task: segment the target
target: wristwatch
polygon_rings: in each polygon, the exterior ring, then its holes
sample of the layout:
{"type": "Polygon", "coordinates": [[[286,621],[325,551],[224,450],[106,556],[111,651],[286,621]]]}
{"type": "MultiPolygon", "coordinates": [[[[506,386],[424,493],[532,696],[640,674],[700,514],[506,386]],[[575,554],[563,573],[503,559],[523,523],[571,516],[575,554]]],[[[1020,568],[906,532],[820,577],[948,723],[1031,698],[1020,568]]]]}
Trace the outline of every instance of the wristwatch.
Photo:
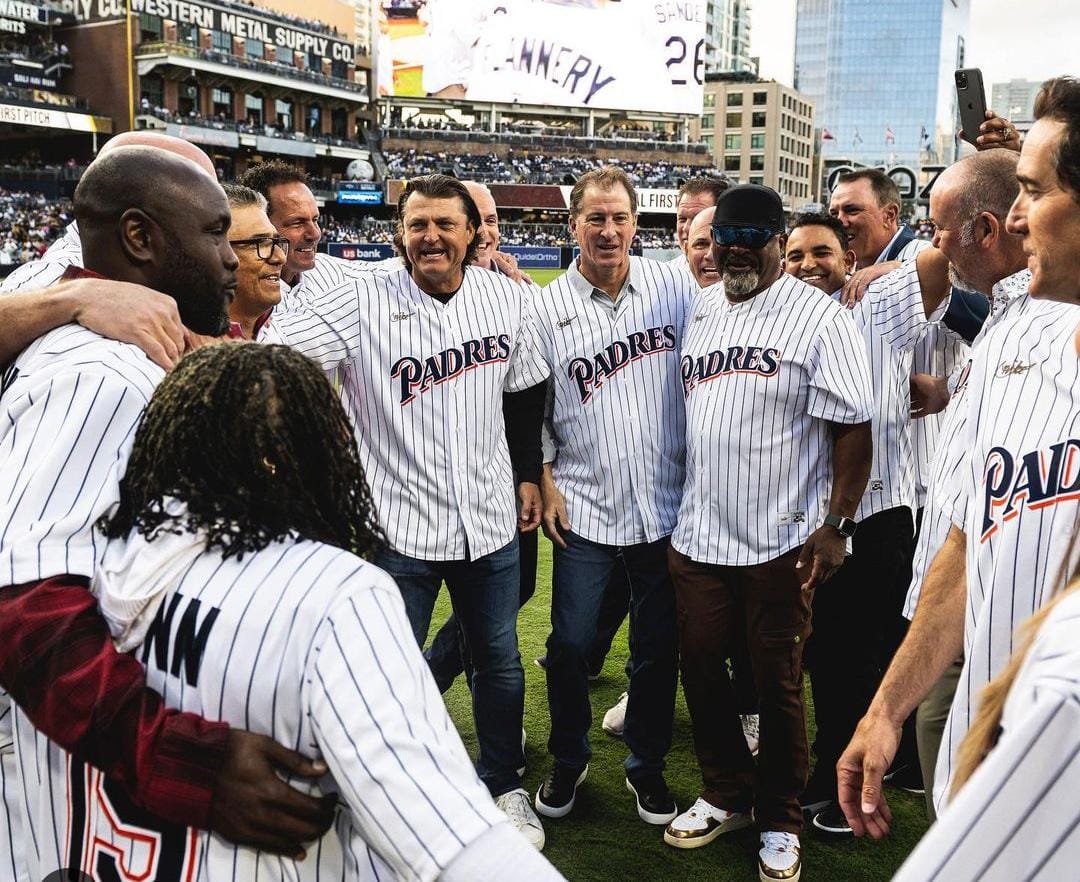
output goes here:
{"type": "Polygon", "coordinates": [[[827,514],[824,518],[824,524],[835,528],[840,534],[846,538],[850,538],[856,533],[857,523],[854,519],[831,514],[827,514]]]}

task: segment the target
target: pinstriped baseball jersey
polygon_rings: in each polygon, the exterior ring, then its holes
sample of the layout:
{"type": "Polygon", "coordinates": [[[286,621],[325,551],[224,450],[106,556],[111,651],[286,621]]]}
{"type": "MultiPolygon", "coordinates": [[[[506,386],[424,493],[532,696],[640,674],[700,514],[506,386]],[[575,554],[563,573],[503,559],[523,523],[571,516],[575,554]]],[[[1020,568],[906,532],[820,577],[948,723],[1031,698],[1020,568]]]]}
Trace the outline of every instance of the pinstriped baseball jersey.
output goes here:
{"type": "Polygon", "coordinates": [[[1016,627],[1059,590],[1080,561],[1080,546],[1075,542],[1080,512],[1080,364],[1074,341],[1080,310],[1074,306],[1048,303],[1035,313],[1009,318],[993,326],[974,354],[968,382],[967,419],[963,445],[966,455],[952,488],[942,490],[942,505],[951,505],[950,518],[966,534],[967,602],[964,664],[943,737],[935,780],[935,802],[940,805],[949,788],[955,751],[968,728],[979,691],[1003,667],[1013,650],[1016,627]]]}
{"type": "MultiPolygon", "coordinates": [[[[915,262],[911,262],[872,283],[865,296],[851,312],[860,329],[871,370],[874,401],[872,424],[873,440],[873,460],[870,476],[856,515],[857,521],[898,506],[914,507],[914,464],[909,430],[910,378],[913,350],[928,325],[915,262]]],[[[935,318],[944,311],[944,304],[935,313],[935,318]]]]}
{"type": "Polygon", "coordinates": [[[684,253],[680,253],[680,254],[668,261],[668,266],[674,269],[690,274],[691,272],[690,266],[687,258],[684,253]]]}
{"type": "Polygon", "coordinates": [[[52,243],[41,258],[21,265],[6,277],[0,287],[0,294],[36,290],[51,286],[59,281],[69,266],[83,266],[82,259],[81,240],[76,221],[66,227],[62,236],[52,243]]]}
{"type": "MultiPolygon", "coordinates": [[[[19,355],[3,374],[0,396],[0,587],[66,574],[92,576],[103,547],[92,533],[93,523],[117,501],[119,484],[141,414],[163,372],[136,347],[108,340],[77,325],[66,325],[41,337],[19,355]]],[[[0,760],[5,796],[0,809],[7,808],[16,779],[11,740],[12,717],[8,695],[0,689],[0,760]]],[[[11,853],[21,854],[28,838],[19,835],[19,823],[0,816],[0,869],[9,866],[11,853]]],[[[22,788],[37,792],[40,784],[34,769],[22,788]]]]}
{"type": "Polygon", "coordinates": [[[1080,818],[1076,798],[1080,785],[1080,595],[1075,593],[1061,601],[1044,622],[1006,698],[1001,720],[1002,732],[998,742],[954,800],[950,802],[897,875],[893,882],[1008,882],[1075,878],[1080,854],[1080,818]]]}
{"type": "Polygon", "coordinates": [[[280,284],[282,297],[281,309],[291,308],[295,305],[309,302],[314,298],[353,279],[358,278],[370,271],[370,265],[362,261],[351,261],[316,252],[314,268],[301,273],[295,284],[290,285],[281,279],[280,284]]]}
{"type": "MultiPolygon", "coordinates": [[[[33,765],[48,769],[48,786],[26,800],[34,821],[29,873],[35,882],[60,867],[78,867],[96,881],[150,879],[162,882],[236,880],[434,880],[467,844],[495,825],[506,822],[477,776],[413,638],[397,585],[384,572],[341,549],[310,541],[288,540],[242,558],[223,560],[217,551],[199,554],[166,594],[136,656],[146,666],[148,686],[162,695],[167,705],[265,735],[329,766],[331,775],[318,784],[292,782],[305,792],[338,792],[341,804],[334,826],[298,862],[236,846],[211,833],[165,825],[138,811],[97,771],[73,760],[17,716],[18,760],[25,776],[33,765]]],[[[111,542],[105,560],[125,553],[124,542],[111,542]]],[[[141,544],[146,554],[154,554],[154,542],[141,544]]]]}
{"type": "MultiPolygon", "coordinates": [[[[910,620],[914,615],[923,580],[936,553],[943,545],[951,528],[951,520],[946,510],[938,501],[939,489],[952,486],[957,472],[964,460],[963,442],[967,413],[965,402],[967,370],[950,375],[952,399],[943,414],[944,418],[928,483],[928,493],[913,560],[913,575],[902,615],[910,620]]],[[[1005,318],[1037,311],[1046,305],[1045,301],[1033,300],[1026,295],[1031,273],[1026,269],[1002,280],[994,286],[990,299],[991,313],[972,345],[972,349],[979,344],[991,327],[1005,318]]]]}
{"type": "Polygon", "coordinates": [[[516,530],[514,493],[502,411],[502,391],[518,391],[545,381],[549,371],[535,344],[530,297],[526,290],[496,273],[467,266],[461,288],[446,305],[420,290],[404,269],[391,273],[369,273],[312,300],[308,307],[275,314],[274,322],[288,343],[329,369],[343,363],[342,398],[356,430],[361,458],[390,546],[400,553],[425,560],[478,558],[509,544],[516,530]]]}
{"type": "Polygon", "coordinates": [[[740,304],[728,301],[720,284],[696,293],[688,308],[682,351],[682,373],[686,406],[686,483],[672,544],[680,553],[705,564],[744,566],[770,561],[801,545],[826,513],[832,479],[830,422],[853,424],[870,421],[874,401],[864,344],[851,315],[820,290],[784,274],[772,286],[740,304]]]}
{"type": "Polygon", "coordinates": [[[553,469],[555,480],[566,501],[568,515],[574,531],[590,541],[613,546],[655,541],[671,534],[676,524],[684,476],[685,419],[681,391],[680,349],[687,303],[698,287],[690,276],[656,261],[631,256],[627,283],[614,304],[596,301],[593,286],[575,266],[545,288],[535,301],[537,341],[552,370],[553,388],[552,425],[558,449],[553,469]]]}

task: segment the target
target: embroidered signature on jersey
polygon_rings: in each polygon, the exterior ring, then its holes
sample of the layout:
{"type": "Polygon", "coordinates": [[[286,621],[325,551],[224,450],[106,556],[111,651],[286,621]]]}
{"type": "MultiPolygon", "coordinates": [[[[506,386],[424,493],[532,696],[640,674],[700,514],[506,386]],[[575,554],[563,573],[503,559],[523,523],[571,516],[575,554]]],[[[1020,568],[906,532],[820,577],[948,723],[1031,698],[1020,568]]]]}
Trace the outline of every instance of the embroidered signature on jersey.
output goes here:
{"type": "Polygon", "coordinates": [[[608,380],[628,365],[645,356],[671,351],[676,348],[676,334],[673,324],[660,327],[653,327],[641,332],[633,332],[624,340],[616,340],[599,352],[590,357],[578,357],[571,360],[567,366],[567,376],[573,383],[583,404],[608,380]]]}
{"type": "Polygon", "coordinates": [[[696,358],[688,355],[682,358],[682,375],[685,394],[689,394],[696,386],[720,377],[736,373],[754,373],[764,377],[773,377],[779,372],[781,353],[779,349],[754,346],[734,346],[724,349],[718,349],[696,358]]]}
{"type": "Polygon", "coordinates": [[[1080,499],[1080,439],[1068,439],[1044,449],[1030,451],[1017,458],[1005,448],[995,447],[988,453],[984,466],[984,501],[980,542],[984,542],[992,536],[1003,523],[1017,516],[1023,508],[1038,510],[1066,501],[1080,499]]]}
{"type": "Polygon", "coordinates": [[[452,347],[422,360],[411,356],[402,357],[395,362],[391,369],[391,378],[400,380],[400,405],[407,405],[419,395],[429,391],[433,386],[458,376],[464,372],[484,365],[507,361],[510,357],[511,345],[510,335],[503,334],[465,341],[460,348],[452,347]]]}

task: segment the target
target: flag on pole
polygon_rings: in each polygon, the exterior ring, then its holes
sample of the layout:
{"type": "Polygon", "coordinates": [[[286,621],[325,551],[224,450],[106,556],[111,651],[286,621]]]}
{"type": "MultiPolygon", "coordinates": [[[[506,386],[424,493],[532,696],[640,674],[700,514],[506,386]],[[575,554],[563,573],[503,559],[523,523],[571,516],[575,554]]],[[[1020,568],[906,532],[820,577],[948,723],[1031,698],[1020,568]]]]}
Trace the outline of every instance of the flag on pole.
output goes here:
{"type": "Polygon", "coordinates": [[[863,139],[862,139],[860,134],[858,128],[855,128],[852,141],[853,146],[863,143],[863,139]]]}
{"type": "Polygon", "coordinates": [[[895,136],[891,128],[891,126],[887,125],[885,131],[885,144],[895,144],[895,136]]]}
{"type": "Polygon", "coordinates": [[[920,132],[920,142],[925,145],[930,142],[930,136],[924,124],[923,126],[922,124],[920,132]]]}
{"type": "Polygon", "coordinates": [[[822,128],[822,140],[824,141],[831,140],[835,140],[834,136],[831,134],[827,128],[822,128]]]}

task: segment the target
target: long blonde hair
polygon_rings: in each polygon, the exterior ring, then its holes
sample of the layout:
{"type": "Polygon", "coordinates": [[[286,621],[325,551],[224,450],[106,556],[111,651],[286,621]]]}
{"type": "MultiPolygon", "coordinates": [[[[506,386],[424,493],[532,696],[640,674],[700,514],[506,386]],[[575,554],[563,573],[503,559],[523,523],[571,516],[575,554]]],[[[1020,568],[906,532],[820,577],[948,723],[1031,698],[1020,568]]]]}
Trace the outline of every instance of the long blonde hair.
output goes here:
{"type": "MultiPolygon", "coordinates": [[[[1018,631],[1019,644],[1005,668],[981,692],[976,716],[958,750],[956,766],[949,799],[955,799],[960,790],[998,742],[1001,735],[1001,720],[1005,703],[1013,684],[1029,653],[1039,631],[1058,604],[1080,589],[1080,572],[1060,592],[1026,621],[1018,631]]],[[[1079,538],[1075,532],[1062,567],[1062,580],[1079,538]]]]}

